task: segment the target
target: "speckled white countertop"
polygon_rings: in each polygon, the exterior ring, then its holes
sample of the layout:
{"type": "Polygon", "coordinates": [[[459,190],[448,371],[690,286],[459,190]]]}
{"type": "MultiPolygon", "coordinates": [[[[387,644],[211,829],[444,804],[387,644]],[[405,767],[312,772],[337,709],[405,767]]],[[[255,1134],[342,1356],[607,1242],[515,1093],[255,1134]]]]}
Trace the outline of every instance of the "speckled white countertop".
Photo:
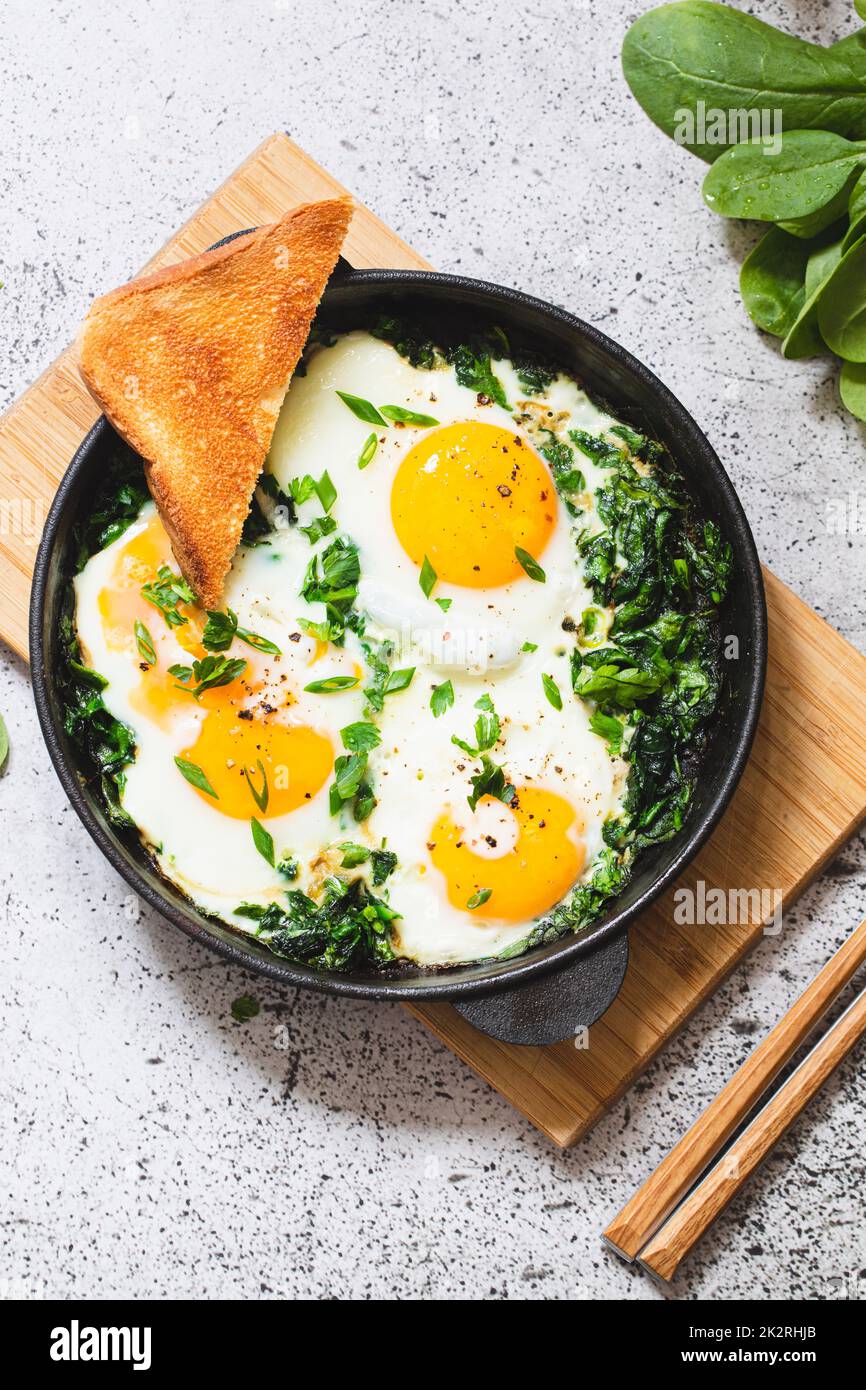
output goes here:
{"type": "MultiPolygon", "coordinates": [[[[0,651],[0,701],[13,747],[0,787],[0,907],[2,919],[0,1295],[177,1297],[660,1298],[659,1290],[601,1250],[599,1231],[866,910],[866,842],[852,842],[772,940],[767,938],[585,1141],[560,1154],[403,1011],[279,990],[226,966],[132,902],[65,802],[37,730],[25,665],[0,651]],[[231,1020],[230,1001],[251,991],[263,1009],[247,1026],[231,1020]]],[[[622,33],[643,4],[614,0],[483,3],[479,0],[259,0],[149,1],[6,0],[0,58],[2,253],[0,407],[10,403],[70,338],[91,297],[127,278],[267,133],[283,128],[438,267],[511,284],[568,306],[628,347],[658,372],[704,426],[739,488],[765,560],[860,649],[866,649],[865,536],[827,534],[825,500],[863,491],[865,433],[840,409],[828,361],[788,363],[750,325],[737,298],[738,261],[754,234],[711,216],[699,198],[702,167],[654,129],[629,95],[618,69],[622,33]]],[[[682,1298],[865,1296],[863,1051],[848,1061],[698,1251],[674,1291],[682,1298]]],[[[772,3],[757,5],[762,17],[827,42],[854,26],[849,0],[816,5],[772,3]]]]}

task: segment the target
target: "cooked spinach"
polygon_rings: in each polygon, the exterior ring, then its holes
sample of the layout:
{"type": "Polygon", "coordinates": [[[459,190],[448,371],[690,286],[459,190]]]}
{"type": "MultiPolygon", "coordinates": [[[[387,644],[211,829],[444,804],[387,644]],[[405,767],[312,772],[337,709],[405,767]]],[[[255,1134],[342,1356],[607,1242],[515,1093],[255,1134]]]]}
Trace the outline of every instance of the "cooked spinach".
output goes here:
{"type": "MultiPolygon", "coordinates": [[[[118,829],[134,829],[134,823],[121,805],[126,767],[135,759],[134,731],[109,713],[100,694],[107,684],[102,676],[83,665],[74,619],[74,590],[71,583],[65,587],[58,618],[60,659],[56,679],[65,732],[79,751],[89,780],[97,789],[108,821],[118,829]]],[[[132,452],[120,444],[82,520],[75,526],[71,547],[74,572],[79,573],[93,555],[118,538],[136,518],[148,498],[142,463],[132,452]]]]}
{"type": "Polygon", "coordinates": [[[490,353],[483,343],[476,340],[469,343],[463,343],[446,349],[446,359],[454,367],[456,377],[459,383],[473,391],[478,395],[496,403],[506,410],[511,409],[501,382],[493,371],[490,353]]]}
{"type": "Polygon", "coordinates": [[[399,354],[408,360],[413,367],[430,369],[438,365],[439,357],[435,344],[418,326],[403,318],[382,314],[371,323],[369,331],[374,336],[391,344],[399,354]]]}
{"type": "Polygon", "coordinates": [[[287,892],[288,908],[272,903],[267,907],[254,904],[241,904],[235,911],[256,923],[256,933],[274,954],[324,970],[340,971],[387,964],[395,958],[391,943],[392,925],[400,914],[372,893],[361,876],[347,885],[338,879],[327,878],[319,903],[298,889],[287,892]]]}

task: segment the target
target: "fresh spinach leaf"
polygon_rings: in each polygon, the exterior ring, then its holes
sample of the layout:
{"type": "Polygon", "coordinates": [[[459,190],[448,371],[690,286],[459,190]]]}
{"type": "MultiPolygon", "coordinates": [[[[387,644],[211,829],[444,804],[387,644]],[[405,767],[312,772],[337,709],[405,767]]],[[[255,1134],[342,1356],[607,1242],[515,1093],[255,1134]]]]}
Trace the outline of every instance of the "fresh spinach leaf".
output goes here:
{"type": "Polygon", "coordinates": [[[829,348],[844,360],[855,362],[866,362],[866,235],[855,242],[837,262],[822,283],[817,304],[818,324],[822,338],[829,348]]]}
{"type": "Polygon", "coordinates": [[[721,215],[787,224],[787,229],[799,235],[812,235],[823,228],[813,222],[801,222],[829,208],[824,225],[836,219],[847,205],[849,193],[866,159],[866,142],[851,142],[829,130],[799,130],[781,134],[779,153],[769,153],[760,141],[737,144],[716,160],[704,179],[703,196],[709,207],[721,215]],[[841,207],[832,202],[842,195],[841,207]]]}
{"type": "Polygon", "coordinates": [[[785,337],[793,325],[805,301],[805,275],[811,244],[776,227],[771,227],[744,260],[740,275],[740,290],[747,312],[759,328],[778,337],[785,337]]]}
{"type": "Polygon", "coordinates": [[[828,130],[853,139],[866,138],[866,107],[863,83],[849,48],[827,49],[781,32],[760,20],[731,7],[702,0],[687,0],[683,3],[662,5],[640,16],[627,32],[621,58],[627,83],[650,119],[670,136],[706,161],[714,161],[728,147],[730,135],[737,141],[748,137],[748,129],[731,130],[726,119],[719,128],[697,118],[700,111],[744,112],[769,108],[780,111],[783,131],[811,129],[828,130]]]}

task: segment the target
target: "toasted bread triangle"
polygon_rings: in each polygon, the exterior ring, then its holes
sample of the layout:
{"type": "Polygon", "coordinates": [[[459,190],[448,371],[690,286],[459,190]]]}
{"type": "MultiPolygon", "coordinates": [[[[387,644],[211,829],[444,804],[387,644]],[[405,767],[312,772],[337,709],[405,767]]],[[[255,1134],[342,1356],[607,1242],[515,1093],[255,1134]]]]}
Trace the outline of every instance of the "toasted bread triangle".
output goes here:
{"type": "Polygon", "coordinates": [[[341,198],[300,206],[278,221],[221,247],[132,282],[94,301],[78,340],[81,377],[117,431],[144,458],[147,480],[182,572],[205,608],[217,607],[290,379],[305,343],[319,301],[339,255],[353,208],[350,200],[341,198]]]}

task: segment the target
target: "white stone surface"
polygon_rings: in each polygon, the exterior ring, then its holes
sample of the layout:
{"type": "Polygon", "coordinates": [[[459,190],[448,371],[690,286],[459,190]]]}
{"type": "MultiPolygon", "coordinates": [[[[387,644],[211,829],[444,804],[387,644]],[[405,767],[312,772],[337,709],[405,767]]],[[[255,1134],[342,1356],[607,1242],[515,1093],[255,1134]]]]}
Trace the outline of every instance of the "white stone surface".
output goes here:
{"type": "MultiPolygon", "coordinates": [[[[13,747],[0,787],[0,900],[3,952],[0,1293],[31,1287],[47,1296],[333,1296],[423,1298],[661,1298],[651,1283],[601,1250],[601,1229],[865,911],[866,845],[856,839],[803,900],[778,939],[764,941],[583,1144],[561,1155],[404,1012],[284,991],[229,968],[132,902],[66,805],[38,733],[24,665],[0,654],[0,699],[13,747]],[[248,991],[260,998],[262,1013],[245,1027],[231,1021],[230,1001],[248,991]]],[[[765,560],[855,644],[866,647],[866,569],[863,535],[827,535],[826,500],[864,491],[864,431],[840,409],[828,360],[788,364],[751,326],[737,298],[738,262],[754,234],[714,218],[700,202],[701,166],[653,128],[628,93],[618,67],[622,33],[642,5],[609,0],[534,3],[428,0],[130,3],[6,0],[0,53],[2,253],[0,405],[8,404],[70,338],[91,297],[126,278],[267,133],[284,128],[438,267],[525,288],[576,310],[648,362],[698,417],[738,484],[765,560]]],[[[862,1052],[850,1059],[700,1248],[674,1290],[679,1298],[864,1296],[862,1052]]],[[[761,16],[828,43],[854,27],[848,0],[815,6],[761,3],[761,16]]]]}

